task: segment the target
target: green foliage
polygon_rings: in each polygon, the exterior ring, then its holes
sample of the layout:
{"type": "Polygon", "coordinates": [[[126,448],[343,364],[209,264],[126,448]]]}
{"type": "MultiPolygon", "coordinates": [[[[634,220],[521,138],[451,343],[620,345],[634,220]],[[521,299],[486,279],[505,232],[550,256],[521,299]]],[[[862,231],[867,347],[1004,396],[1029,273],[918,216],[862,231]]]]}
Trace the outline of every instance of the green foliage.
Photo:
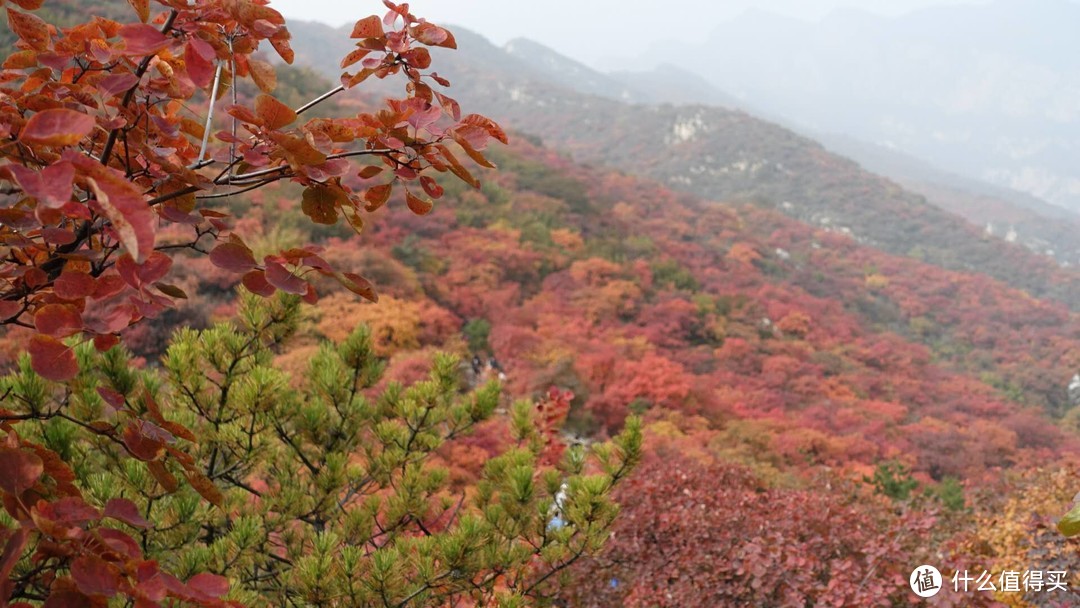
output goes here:
{"type": "MultiPolygon", "coordinates": [[[[903,464],[895,461],[888,461],[878,465],[872,477],[864,477],[864,482],[872,484],[875,488],[876,492],[897,501],[904,501],[909,499],[912,491],[918,487],[918,482],[912,479],[910,469],[903,464]]],[[[960,498],[962,504],[962,494],[960,498]]]]}
{"type": "Polygon", "coordinates": [[[486,352],[490,352],[489,337],[491,329],[491,324],[486,319],[478,318],[474,318],[469,320],[464,326],[462,330],[467,340],[471,352],[475,353],[486,352]]]}
{"type": "Polygon", "coordinates": [[[518,445],[489,461],[474,496],[450,490],[447,469],[431,461],[436,452],[494,414],[501,392],[494,381],[465,394],[458,385],[458,361],[450,355],[436,355],[429,377],[408,387],[393,382],[375,392],[385,364],[373,354],[370,333],[361,326],[340,344],[320,344],[302,378],[290,378],[273,360],[298,325],[299,299],[292,296],[264,299],[245,293],[236,324],[219,324],[204,331],[179,330],[163,358],[161,371],[136,370],[122,348],[102,353],[80,346],[81,373],[66,389],[46,382],[31,371],[24,357],[21,371],[0,380],[5,408],[31,419],[20,428],[30,440],[40,442],[70,462],[89,503],[100,506],[115,498],[127,498],[153,527],[142,531],[141,544],[146,556],[182,578],[206,571],[222,574],[232,582],[228,598],[253,606],[427,606],[543,603],[554,592],[555,574],[603,545],[618,509],[609,493],[640,458],[641,423],[631,418],[622,434],[584,454],[567,455],[559,469],[537,465],[545,443],[537,432],[533,405],[523,401],[516,410],[518,445]],[[138,460],[126,457],[124,444],[103,431],[116,417],[106,398],[119,398],[152,415],[178,454],[138,460]],[[182,454],[190,455],[192,466],[183,465],[182,454]]]}
{"type": "Polygon", "coordinates": [[[966,503],[963,486],[957,478],[949,476],[942,479],[940,483],[931,490],[932,494],[948,509],[954,511],[958,511],[964,509],[966,503]]]}
{"type": "Polygon", "coordinates": [[[653,277],[656,284],[662,286],[669,286],[679,290],[696,291],[700,289],[700,285],[690,270],[682,266],[675,260],[669,259],[655,262],[652,266],[653,277]]]}

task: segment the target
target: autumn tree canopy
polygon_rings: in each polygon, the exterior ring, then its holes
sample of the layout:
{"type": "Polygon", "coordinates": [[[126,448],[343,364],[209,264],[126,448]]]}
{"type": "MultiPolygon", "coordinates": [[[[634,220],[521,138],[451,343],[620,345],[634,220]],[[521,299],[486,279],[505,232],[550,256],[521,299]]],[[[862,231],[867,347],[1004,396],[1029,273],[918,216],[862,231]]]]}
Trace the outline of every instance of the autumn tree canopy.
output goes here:
{"type": "Polygon", "coordinates": [[[272,95],[276,82],[273,68],[258,52],[265,42],[288,64],[293,56],[284,19],[264,2],[252,0],[132,2],[131,24],[97,18],[60,30],[33,14],[43,0],[21,0],[7,5],[8,23],[19,39],[18,50],[3,62],[0,128],[5,139],[0,176],[7,184],[0,216],[0,323],[34,328],[30,351],[35,371],[52,380],[66,380],[78,373],[74,352],[63,340],[71,335],[91,339],[102,351],[117,342],[116,333],[143,318],[153,318],[186,294],[163,281],[178,250],[206,252],[217,266],[242,275],[245,287],[264,296],[279,290],[316,300],[308,274],[329,275],[362,297],[376,299],[372,284],[349,269],[332,269],[317,247],[290,248],[257,258],[242,236],[229,227],[229,204],[235,195],[287,179],[304,186],[302,210],[317,225],[345,221],[359,232],[367,215],[389,202],[397,189],[412,212],[426,215],[444,190],[433,176],[443,172],[477,187],[478,183],[458,157],[491,166],[480,152],[491,138],[507,141],[497,124],[479,115],[463,115],[457,102],[438,90],[450,83],[431,70],[429,47],[456,47],[452,33],[412,15],[406,6],[387,2],[388,14],[359,20],[352,33],[357,48],[341,61],[341,85],[297,108],[288,107],[272,95]],[[370,79],[397,74],[406,80],[406,96],[351,118],[307,118],[321,101],[370,79]],[[237,96],[239,80],[251,79],[261,92],[250,100],[237,96]]]}

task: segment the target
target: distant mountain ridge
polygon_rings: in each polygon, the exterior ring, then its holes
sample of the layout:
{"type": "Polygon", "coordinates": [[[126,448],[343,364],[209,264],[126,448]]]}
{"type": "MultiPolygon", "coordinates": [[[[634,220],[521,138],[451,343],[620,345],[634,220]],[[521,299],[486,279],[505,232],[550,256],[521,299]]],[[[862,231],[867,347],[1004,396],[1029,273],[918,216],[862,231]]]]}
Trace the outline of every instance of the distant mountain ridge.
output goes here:
{"type": "MultiPolygon", "coordinates": [[[[891,253],[912,256],[946,268],[982,272],[1040,296],[1050,296],[1080,310],[1080,276],[1058,269],[1050,260],[986,235],[983,230],[880,177],[863,171],[856,163],[829,152],[818,143],[740,111],[700,105],[640,105],[581,93],[544,75],[542,70],[463,28],[454,28],[459,50],[435,53],[439,73],[457,84],[450,92],[467,108],[492,116],[511,128],[536,135],[581,162],[606,164],[717,201],[748,201],[775,208],[811,224],[825,226],[891,253]]],[[[332,56],[323,48],[316,57],[343,56],[352,46],[346,35],[317,24],[294,22],[292,28],[299,57],[310,57],[306,49],[340,39],[341,45],[332,56]]],[[[321,60],[314,65],[336,76],[338,69],[321,60]]],[[[389,94],[401,94],[396,88],[384,90],[389,94]]]]}
{"type": "Polygon", "coordinates": [[[1019,190],[1080,211],[1080,165],[1074,161],[1080,151],[1080,43],[1075,33],[1080,19],[1080,4],[1066,0],[999,0],[990,4],[930,7],[893,19],[854,9],[839,10],[816,24],[756,10],[720,25],[706,41],[664,43],[665,50],[683,58],[683,64],[753,106],[819,132],[835,132],[895,148],[951,171],[1019,190]]]}

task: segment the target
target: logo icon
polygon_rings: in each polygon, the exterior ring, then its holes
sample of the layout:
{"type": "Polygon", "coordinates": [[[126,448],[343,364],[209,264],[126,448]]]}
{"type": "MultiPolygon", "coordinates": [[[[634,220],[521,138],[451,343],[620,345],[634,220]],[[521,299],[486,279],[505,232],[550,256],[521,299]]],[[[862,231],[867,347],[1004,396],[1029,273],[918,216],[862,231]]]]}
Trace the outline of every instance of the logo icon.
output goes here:
{"type": "Polygon", "coordinates": [[[913,592],[920,597],[927,598],[934,596],[941,590],[943,579],[938,569],[933,566],[927,565],[921,565],[912,572],[909,579],[909,583],[913,592]]]}

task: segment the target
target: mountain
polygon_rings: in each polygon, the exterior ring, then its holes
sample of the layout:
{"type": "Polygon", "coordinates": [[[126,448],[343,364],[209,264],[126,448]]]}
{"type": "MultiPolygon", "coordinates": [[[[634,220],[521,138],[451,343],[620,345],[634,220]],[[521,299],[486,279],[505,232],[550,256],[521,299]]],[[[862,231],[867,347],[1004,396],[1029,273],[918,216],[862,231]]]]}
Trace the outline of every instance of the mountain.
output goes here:
{"type": "Polygon", "coordinates": [[[1080,4],[1066,0],[998,0],[992,3],[933,7],[892,19],[853,9],[839,10],[816,24],[756,10],[719,26],[706,41],[664,44],[669,55],[673,46],[685,65],[748,104],[818,132],[834,132],[894,148],[950,171],[1020,191],[1080,211],[1080,166],[1074,161],[1080,149],[1080,45],[1074,26],[1080,21],[1080,4]]]}
{"type": "Polygon", "coordinates": [[[889,148],[867,143],[841,135],[818,134],[817,138],[829,149],[857,161],[866,169],[895,181],[906,189],[923,196],[934,205],[960,216],[977,226],[984,226],[987,234],[1002,237],[1022,245],[1033,251],[1050,256],[1065,265],[1077,265],[1080,261],[1080,214],[1046,202],[1028,194],[944,171],[925,162],[889,148]]]}
{"type": "MultiPolygon", "coordinates": [[[[518,130],[535,135],[582,162],[599,163],[644,176],[715,201],[753,201],[818,226],[824,226],[891,253],[911,256],[951,269],[982,272],[1040,296],[1049,296],[1080,309],[1080,275],[1057,268],[1053,261],[985,233],[983,225],[975,226],[885,179],[861,169],[855,162],[829,152],[819,143],[738,110],[699,105],[650,105],[627,103],[574,91],[517,56],[459,27],[455,30],[459,50],[435,53],[439,73],[463,85],[449,91],[466,106],[497,119],[518,130]]],[[[352,47],[346,33],[316,24],[293,23],[294,46],[303,57],[343,56],[352,47]],[[335,56],[324,48],[332,40],[341,40],[335,56]],[[316,46],[320,49],[317,55],[304,50],[316,46]]],[[[311,65],[336,76],[336,66],[321,60],[311,65]]]]}

